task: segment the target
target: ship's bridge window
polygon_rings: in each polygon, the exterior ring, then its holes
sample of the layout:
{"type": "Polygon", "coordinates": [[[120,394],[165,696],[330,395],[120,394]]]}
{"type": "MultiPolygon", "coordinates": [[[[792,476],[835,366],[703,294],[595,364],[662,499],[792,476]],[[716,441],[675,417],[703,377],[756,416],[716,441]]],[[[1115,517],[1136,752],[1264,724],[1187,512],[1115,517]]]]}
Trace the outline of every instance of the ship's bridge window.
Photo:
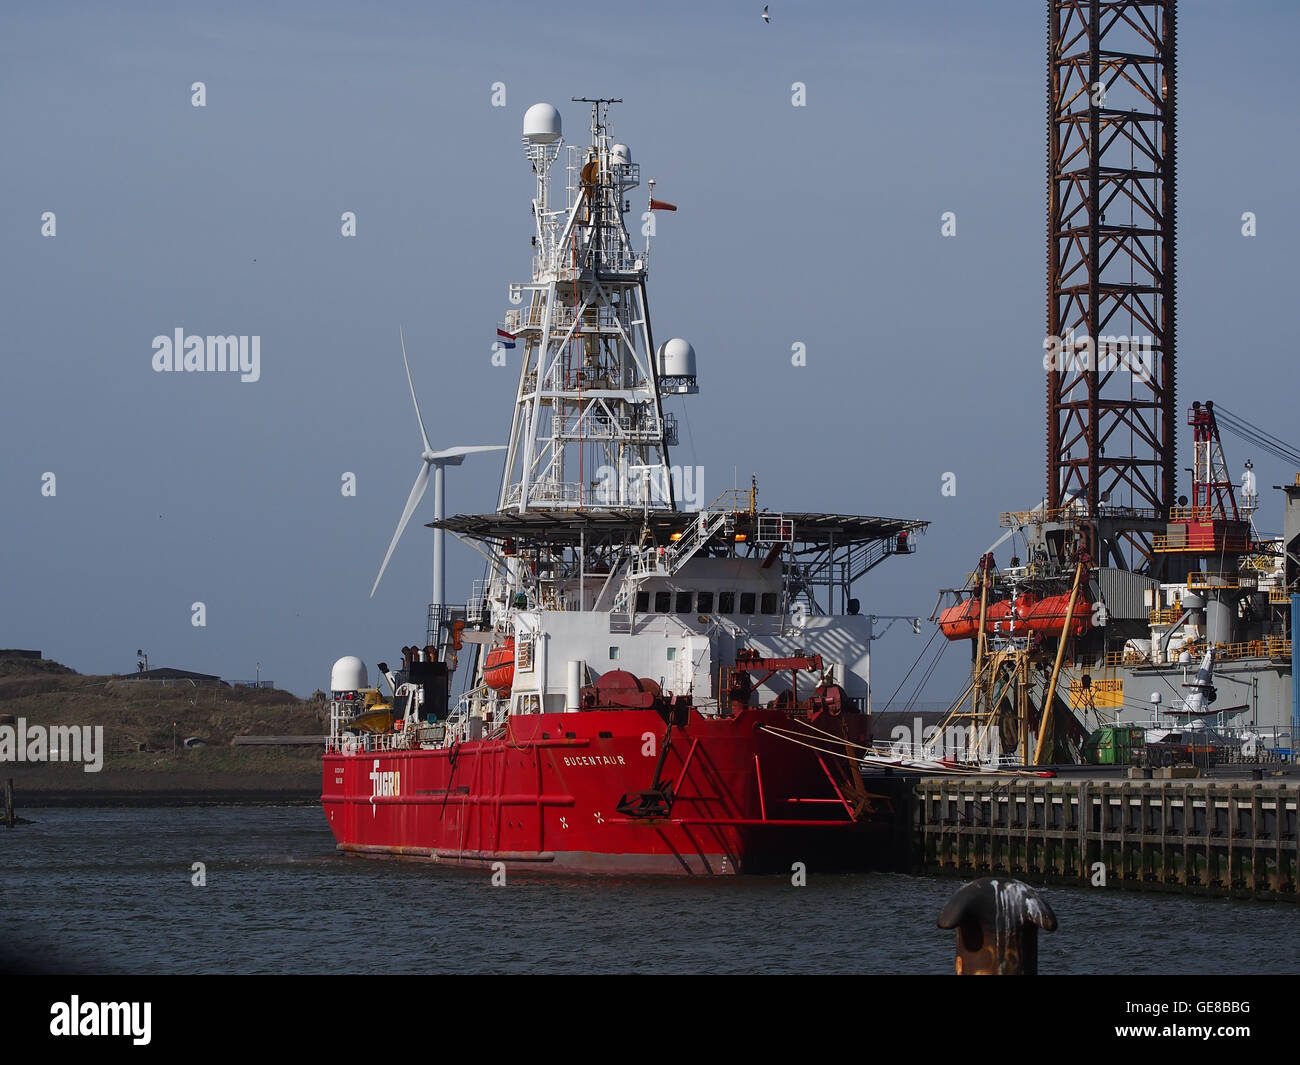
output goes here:
{"type": "Polygon", "coordinates": [[[672,593],[667,591],[660,591],[655,593],[655,612],[662,613],[668,613],[671,609],[672,593]]]}
{"type": "Polygon", "coordinates": [[[755,613],[756,593],[750,592],[742,592],[740,596],[740,614],[745,615],[751,615],[755,613]]]}
{"type": "Polygon", "coordinates": [[[778,605],[778,597],[776,593],[769,592],[762,593],[760,601],[760,611],[764,614],[773,614],[777,613],[778,605]]]}
{"type": "Polygon", "coordinates": [[[718,598],[718,612],[722,614],[732,614],[735,610],[735,593],[732,591],[724,591],[719,593],[718,598]]]}
{"type": "Polygon", "coordinates": [[[689,614],[693,612],[692,609],[693,593],[689,592],[678,592],[676,596],[676,612],[679,614],[689,614]]]}
{"type": "Polygon", "coordinates": [[[698,592],[697,607],[699,613],[706,614],[713,612],[714,596],[713,592],[702,592],[698,592]]]}
{"type": "Polygon", "coordinates": [[[647,612],[649,608],[649,591],[639,591],[636,593],[635,606],[636,612],[647,612]]]}

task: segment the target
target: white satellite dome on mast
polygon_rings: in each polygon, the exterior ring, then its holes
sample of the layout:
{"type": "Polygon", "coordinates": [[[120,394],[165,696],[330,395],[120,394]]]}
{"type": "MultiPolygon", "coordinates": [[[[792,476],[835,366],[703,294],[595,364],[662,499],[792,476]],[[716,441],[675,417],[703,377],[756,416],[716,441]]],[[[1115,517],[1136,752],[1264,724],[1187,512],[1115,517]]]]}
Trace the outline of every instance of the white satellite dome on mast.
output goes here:
{"type": "Polygon", "coordinates": [[[332,667],[330,685],[331,692],[357,691],[368,687],[367,670],[362,660],[356,656],[344,656],[336,661],[332,667]]]}
{"type": "Polygon", "coordinates": [[[658,349],[658,367],[660,375],[673,377],[684,376],[696,377],[696,354],[692,345],[684,339],[674,337],[664,342],[658,349]]]}
{"type": "Polygon", "coordinates": [[[626,144],[616,143],[610,147],[610,160],[613,165],[629,165],[631,162],[630,150],[626,144]]]}
{"type": "Polygon", "coordinates": [[[523,124],[523,139],[530,144],[547,145],[554,144],[562,138],[562,125],[560,113],[555,107],[547,103],[540,102],[531,106],[525,113],[523,124]]]}
{"type": "Polygon", "coordinates": [[[656,366],[661,388],[665,393],[688,394],[698,394],[696,353],[692,345],[685,339],[674,337],[660,345],[656,354],[656,366]]]}

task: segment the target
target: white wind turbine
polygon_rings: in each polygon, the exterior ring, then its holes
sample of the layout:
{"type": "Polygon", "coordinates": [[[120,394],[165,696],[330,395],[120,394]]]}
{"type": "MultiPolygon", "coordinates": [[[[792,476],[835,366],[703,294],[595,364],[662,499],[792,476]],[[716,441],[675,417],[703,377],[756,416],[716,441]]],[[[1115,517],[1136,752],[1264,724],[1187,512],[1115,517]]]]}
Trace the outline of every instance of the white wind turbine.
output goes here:
{"type": "MultiPolygon", "coordinates": [[[[416,397],[404,343],[404,332],[399,328],[404,363],[423,443],[422,464],[371,592],[372,598],[388,563],[407,524],[423,496],[427,486],[430,469],[434,470],[434,521],[445,518],[444,467],[460,465],[466,456],[474,453],[505,450],[505,445],[483,446],[458,446],[435,452],[429,442],[416,397]]],[[[445,531],[437,527],[434,531],[433,601],[436,606],[445,605],[445,531]]]]}

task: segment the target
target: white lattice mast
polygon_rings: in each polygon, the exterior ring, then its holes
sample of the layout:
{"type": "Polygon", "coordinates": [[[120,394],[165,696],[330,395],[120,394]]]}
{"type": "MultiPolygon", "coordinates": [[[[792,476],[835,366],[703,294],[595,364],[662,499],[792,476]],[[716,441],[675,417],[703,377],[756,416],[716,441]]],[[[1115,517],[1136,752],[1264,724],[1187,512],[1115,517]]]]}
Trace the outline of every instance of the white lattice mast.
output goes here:
{"type": "Polygon", "coordinates": [[[519,308],[507,312],[503,328],[522,343],[522,363],[499,509],[512,512],[629,506],[674,507],[667,449],[676,442],[676,421],[663,413],[646,300],[646,251],[634,251],[624,221],[628,192],[639,185],[639,170],[625,145],[612,142],[606,117],[611,99],[581,100],[592,105],[590,145],[563,145],[560,115],[550,104],[536,104],[524,115],[523,144],[537,179],[532,282],[511,286],[510,299],[519,308]],[[550,195],[551,170],[566,151],[566,204],[553,208],[550,195]]]}

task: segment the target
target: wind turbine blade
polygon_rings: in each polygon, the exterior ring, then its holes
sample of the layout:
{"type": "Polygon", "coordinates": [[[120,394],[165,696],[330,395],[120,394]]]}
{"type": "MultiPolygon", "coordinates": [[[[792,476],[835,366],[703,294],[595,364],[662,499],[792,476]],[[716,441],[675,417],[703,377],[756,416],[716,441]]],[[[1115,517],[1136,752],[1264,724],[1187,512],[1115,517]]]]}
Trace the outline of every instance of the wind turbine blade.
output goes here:
{"type": "Polygon", "coordinates": [[[428,483],[430,466],[429,462],[424,462],[411,491],[396,530],[369,596],[373,597],[388,563],[405,528],[424,493],[428,483]]]}
{"type": "Polygon", "coordinates": [[[502,450],[506,450],[506,445],[492,445],[490,446],[456,446],[433,453],[433,459],[438,460],[456,457],[462,457],[470,454],[502,450]]]}
{"type": "Polygon", "coordinates": [[[419,425],[425,452],[432,451],[422,419],[416,396],[404,342],[404,331],[399,326],[399,333],[405,369],[419,425]]]}

